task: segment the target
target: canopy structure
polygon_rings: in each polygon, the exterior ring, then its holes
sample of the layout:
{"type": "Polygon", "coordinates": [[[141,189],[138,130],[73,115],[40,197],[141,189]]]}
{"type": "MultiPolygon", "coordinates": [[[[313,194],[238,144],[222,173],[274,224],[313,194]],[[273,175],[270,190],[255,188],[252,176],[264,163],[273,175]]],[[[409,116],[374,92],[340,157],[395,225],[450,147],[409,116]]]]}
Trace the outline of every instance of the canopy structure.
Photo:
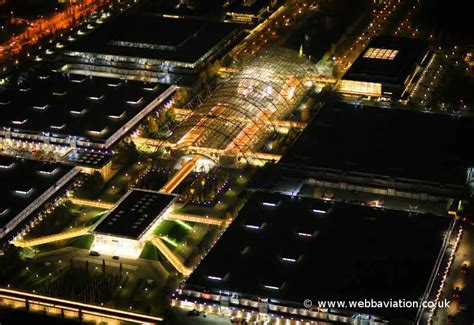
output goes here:
{"type": "Polygon", "coordinates": [[[177,145],[176,149],[184,149],[190,147],[196,147],[213,149],[226,155],[235,155],[253,152],[265,133],[275,128],[272,121],[281,120],[288,116],[306,91],[304,80],[311,76],[317,75],[317,71],[313,64],[293,51],[287,49],[275,48],[267,51],[262,55],[244,63],[240,68],[239,72],[227,79],[220,82],[213,91],[177,128],[169,140],[177,145]]]}

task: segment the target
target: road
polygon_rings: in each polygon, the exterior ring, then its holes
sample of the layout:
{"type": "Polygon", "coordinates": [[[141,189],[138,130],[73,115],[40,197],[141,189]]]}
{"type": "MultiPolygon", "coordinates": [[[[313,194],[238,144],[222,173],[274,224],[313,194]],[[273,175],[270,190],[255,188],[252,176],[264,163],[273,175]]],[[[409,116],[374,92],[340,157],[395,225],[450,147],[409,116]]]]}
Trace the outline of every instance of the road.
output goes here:
{"type": "Polygon", "coordinates": [[[209,314],[205,314],[206,316],[202,314],[198,316],[188,316],[186,310],[173,309],[170,315],[166,319],[166,324],[173,325],[213,325],[230,324],[229,318],[221,316],[209,314]]]}
{"type": "Polygon", "coordinates": [[[448,315],[453,315],[455,318],[453,324],[457,324],[461,325],[468,324],[474,324],[474,278],[472,268],[472,264],[474,261],[474,224],[467,224],[464,229],[464,233],[455,256],[453,264],[442,293],[441,299],[445,298],[451,301],[451,305],[449,309],[438,309],[433,318],[433,325],[444,325],[449,324],[448,315]],[[461,270],[463,263],[470,263],[471,267],[467,274],[463,274],[461,270]],[[453,292],[456,287],[459,287],[461,291],[458,299],[453,299],[453,292]]]}
{"type": "Polygon", "coordinates": [[[0,46],[0,62],[19,54],[25,47],[37,44],[42,38],[53,34],[60,30],[63,30],[71,27],[83,17],[85,17],[96,11],[101,6],[111,1],[109,0],[84,0],[83,2],[72,4],[63,11],[54,13],[53,15],[43,18],[39,18],[28,23],[28,26],[26,30],[18,35],[13,36],[6,42],[0,46]]]}
{"type": "Polygon", "coordinates": [[[247,58],[256,54],[273,44],[279,39],[280,39],[282,34],[287,33],[291,25],[301,19],[302,16],[309,11],[315,9],[315,6],[307,3],[312,3],[316,1],[288,1],[274,12],[270,17],[266,19],[260,24],[252,30],[247,38],[237,46],[229,53],[231,57],[238,59],[247,58]]]}
{"type": "Polygon", "coordinates": [[[339,72],[342,74],[347,71],[352,64],[366,46],[373,36],[380,34],[380,33],[386,25],[392,15],[400,6],[400,0],[392,0],[390,1],[386,1],[384,6],[380,9],[374,9],[372,13],[372,18],[368,25],[368,27],[363,29],[363,30],[348,49],[339,54],[336,58],[336,64],[339,68],[339,72]]]}

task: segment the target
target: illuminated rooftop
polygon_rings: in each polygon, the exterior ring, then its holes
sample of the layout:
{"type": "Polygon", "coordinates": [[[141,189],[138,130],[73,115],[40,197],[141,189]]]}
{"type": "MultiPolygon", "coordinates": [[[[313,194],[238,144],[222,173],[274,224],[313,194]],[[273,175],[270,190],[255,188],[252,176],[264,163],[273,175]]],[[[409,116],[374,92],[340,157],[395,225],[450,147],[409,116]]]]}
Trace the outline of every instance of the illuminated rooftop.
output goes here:
{"type": "Polygon", "coordinates": [[[191,146],[221,150],[225,153],[231,154],[251,152],[264,133],[276,128],[271,122],[275,120],[283,119],[291,113],[295,105],[307,89],[303,81],[305,77],[316,75],[316,71],[310,62],[293,51],[281,48],[275,48],[268,51],[244,64],[240,71],[227,80],[220,82],[202,104],[197,107],[189,117],[178,126],[169,141],[178,143],[180,148],[185,148],[191,146]]]}

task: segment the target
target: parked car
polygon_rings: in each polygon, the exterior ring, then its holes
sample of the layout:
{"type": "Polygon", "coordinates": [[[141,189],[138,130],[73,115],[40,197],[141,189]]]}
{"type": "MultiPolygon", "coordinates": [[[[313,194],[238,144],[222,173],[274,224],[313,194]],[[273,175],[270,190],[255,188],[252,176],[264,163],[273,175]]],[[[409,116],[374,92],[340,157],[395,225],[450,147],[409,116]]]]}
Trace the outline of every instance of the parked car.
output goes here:
{"type": "Polygon", "coordinates": [[[458,287],[457,286],[454,290],[453,295],[452,293],[452,298],[455,299],[459,299],[460,295],[460,288],[458,287]]]}
{"type": "Polygon", "coordinates": [[[200,312],[198,310],[194,309],[193,309],[188,312],[188,316],[199,316],[200,314],[200,312]]]}
{"type": "Polygon", "coordinates": [[[467,274],[469,272],[469,268],[470,268],[468,264],[469,263],[463,263],[462,267],[461,268],[461,273],[463,274],[467,274]]]}

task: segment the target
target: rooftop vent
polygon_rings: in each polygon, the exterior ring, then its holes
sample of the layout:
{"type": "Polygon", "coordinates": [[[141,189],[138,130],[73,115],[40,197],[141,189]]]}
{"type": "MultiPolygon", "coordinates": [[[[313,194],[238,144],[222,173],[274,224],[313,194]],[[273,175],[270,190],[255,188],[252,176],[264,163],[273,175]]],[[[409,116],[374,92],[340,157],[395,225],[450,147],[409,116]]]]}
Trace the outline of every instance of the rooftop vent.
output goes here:
{"type": "Polygon", "coordinates": [[[22,125],[26,123],[27,121],[26,117],[25,119],[21,119],[13,120],[10,122],[15,125],[22,125]]]}
{"type": "Polygon", "coordinates": [[[49,106],[49,104],[46,104],[42,105],[34,105],[33,108],[37,110],[43,111],[47,109],[49,106]]]}
{"type": "Polygon", "coordinates": [[[71,109],[70,112],[72,115],[82,115],[86,113],[87,109],[83,108],[85,109],[71,109]]]}

